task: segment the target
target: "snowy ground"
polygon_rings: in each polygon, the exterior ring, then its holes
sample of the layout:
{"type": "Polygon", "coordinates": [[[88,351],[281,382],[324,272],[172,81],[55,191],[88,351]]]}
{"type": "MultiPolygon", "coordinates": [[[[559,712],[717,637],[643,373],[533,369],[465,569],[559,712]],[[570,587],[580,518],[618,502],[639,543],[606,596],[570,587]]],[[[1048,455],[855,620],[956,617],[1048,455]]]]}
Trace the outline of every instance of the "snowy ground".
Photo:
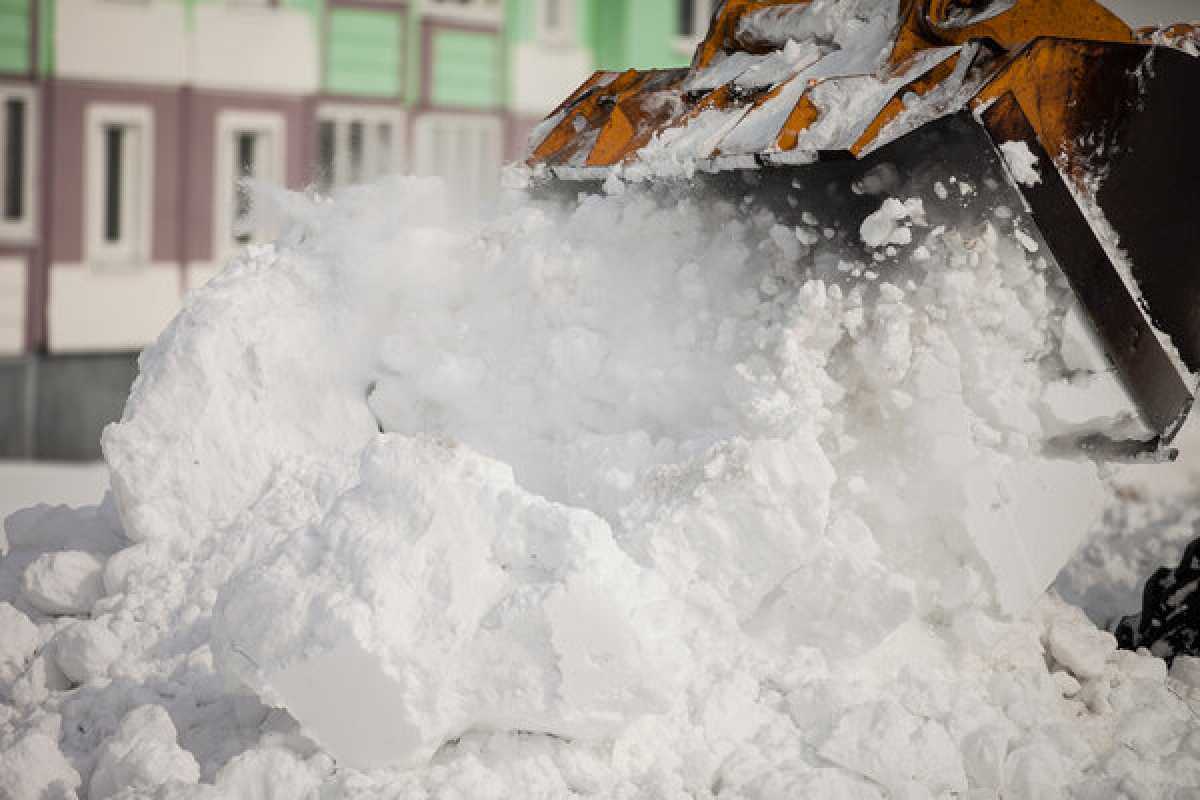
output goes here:
{"type": "Polygon", "coordinates": [[[108,473],[102,463],[79,464],[17,461],[0,461],[0,520],[17,510],[39,504],[79,506],[96,504],[101,500],[108,487],[108,473]]]}

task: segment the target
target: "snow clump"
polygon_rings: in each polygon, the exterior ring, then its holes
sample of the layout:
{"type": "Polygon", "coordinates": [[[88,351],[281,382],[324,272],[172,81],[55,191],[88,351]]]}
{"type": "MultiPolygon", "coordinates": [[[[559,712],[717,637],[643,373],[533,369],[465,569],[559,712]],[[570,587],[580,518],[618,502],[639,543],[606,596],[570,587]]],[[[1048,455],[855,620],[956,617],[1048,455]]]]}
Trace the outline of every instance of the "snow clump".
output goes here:
{"type": "Polygon", "coordinates": [[[175,741],[177,732],[165,710],[159,705],[145,705],[130,711],[121,721],[117,729],[99,749],[95,768],[89,782],[88,800],[107,800],[126,790],[148,791],[173,782],[185,785],[197,783],[200,769],[192,755],[178,747],[175,741]]]}
{"type": "MultiPolygon", "coordinates": [[[[21,774],[21,792],[104,797],[953,797],[1109,797],[1126,790],[1182,799],[1200,779],[1197,725],[1159,660],[1114,650],[1089,621],[1043,590],[1103,505],[1105,484],[1093,463],[1047,456],[1041,445],[1060,429],[1043,396],[1062,375],[1056,348],[1067,294],[1050,268],[989,215],[985,196],[935,198],[908,184],[893,189],[912,240],[864,251],[857,229],[819,237],[781,236],[774,214],[678,188],[631,187],[566,204],[518,199],[496,221],[464,225],[437,181],[409,179],[344,190],[331,199],[279,196],[284,232],[275,245],[247,250],[206,286],[146,353],[122,421],[104,434],[113,497],[72,517],[44,509],[11,517],[0,581],[1,620],[25,637],[3,653],[0,775],[21,774]],[[89,594],[67,617],[34,606],[22,576],[47,553],[92,553],[101,569],[87,569],[89,594]],[[969,223],[944,225],[947,207],[979,202],[969,223]]],[[[815,203],[806,227],[825,231],[815,203]]]]}
{"type": "Polygon", "coordinates": [[[25,597],[30,604],[45,614],[56,615],[86,614],[103,594],[102,575],[104,562],[91,553],[76,551],[42,554],[24,570],[24,587],[25,597]]]}
{"type": "Polygon", "coordinates": [[[39,644],[38,628],[20,611],[4,601],[0,606],[0,683],[9,684],[22,674],[35,652],[39,644]]]}
{"type": "Polygon", "coordinates": [[[121,641],[102,622],[87,620],[76,622],[68,626],[52,640],[56,663],[64,675],[77,685],[102,676],[121,653],[121,641]]]}
{"type": "Polygon", "coordinates": [[[1031,187],[1041,183],[1042,179],[1037,167],[1039,160],[1032,152],[1026,142],[1020,141],[1009,141],[1001,144],[1000,149],[1011,174],[1016,181],[1024,186],[1031,187]]]}

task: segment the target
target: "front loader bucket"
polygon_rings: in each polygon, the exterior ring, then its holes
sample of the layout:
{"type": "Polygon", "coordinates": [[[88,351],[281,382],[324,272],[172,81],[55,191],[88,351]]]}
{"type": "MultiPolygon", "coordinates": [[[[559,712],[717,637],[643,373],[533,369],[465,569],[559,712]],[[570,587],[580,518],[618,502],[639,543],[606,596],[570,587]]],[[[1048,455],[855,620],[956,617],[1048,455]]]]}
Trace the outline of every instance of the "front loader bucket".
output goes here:
{"type": "MultiPolygon", "coordinates": [[[[795,214],[797,185],[804,186],[806,210],[834,219],[842,252],[854,252],[859,224],[878,207],[878,199],[846,190],[886,165],[897,167],[921,198],[933,182],[953,175],[987,190],[986,202],[1019,210],[1022,229],[1036,232],[1040,246],[1062,272],[1102,353],[1092,370],[1115,373],[1141,421],[1116,436],[1085,437],[1084,445],[1100,457],[1171,455],[1169,445],[1191,408],[1200,356],[1200,175],[1193,144],[1200,129],[1200,103],[1191,102],[1200,83],[1199,28],[1186,26],[1136,33],[1094,0],[1010,0],[996,4],[939,0],[897,0],[866,23],[852,7],[795,0],[728,0],[720,4],[690,69],[597,73],[550,116],[535,135],[528,164],[537,175],[574,184],[616,176],[657,181],[691,192],[718,191],[735,200],[752,185],[755,204],[769,208],[786,225],[795,214]],[[1036,164],[1034,177],[1006,167],[1006,156],[1014,153],[1036,164]]],[[[988,212],[963,196],[930,214],[946,225],[985,219],[988,212]]]]}
{"type": "MultiPolygon", "coordinates": [[[[926,202],[931,224],[953,225],[985,219],[991,209],[1003,206],[1022,211],[1016,223],[1033,235],[1065,276],[1148,434],[1117,442],[1100,432],[1077,442],[1101,459],[1174,457],[1169,445],[1193,405],[1194,373],[1200,370],[1200,223],[1200,167],[1190,149],[1200,125],[1200,104],[1180,102],[1200,80],[1200,59],[1167,48],[1040,38],[1019,52],[978,92],[978,112],[964,111],[937,119],[861,157],[849,151],[820,152],[812,164],[782,165],[772,159],[736,162],[709,160],[690,180],[661,182],[691,194],[712,194],[770,209],[783,225],[800,225],[799,206],[835,223],[840,248],[871,260],[857,234],[862,221],[879,207],[880,199],[849,189],[886,165],[899,171],[900,183],[928,188],[952,176],[977,188],[978,196],[926,202]],[[1041,180],[1027,185],[1014,178],[1001,152],[1007,142],[1022,142],[1037,159],[1041,180]],[[797,205],[797,193],[810,195],[797,205]]],[[[598,186],[606,170],[550,169],[567,192],[598,186]]],[[[813,276],[835,280],[846,276],[813,276]]]]}
{"type": "Polygon", "coordinates": [[[998,146],[1008,141],[1023,142],[1042,164],[1057,164],[1058,170],[1043,169],[1040,183],[1016,184],[1094,327],[1104,348],[1148,426],[1167,445],[1181,426],[1192,404],[1193,374],[1200,370],[1200,171],[1194,148],[1200,125],[1200,104],[1185,101],[1200,83],[1200,60],[1168,48],[1045,39],[1033,43],[1013,61],[1018,67],[1053,58],[1057,63],[1055,70],[1020,69],[1014,80],[1002,72],[991,86],[1013,87],[982,113],[982,121],[998,146]],[[1047,96],[1061,94],[1064,73],[1073,77],[1067,102],[1047,103],[1047,96]],[[1059,121],[1046,120],[1052,109],[1061,112],[1059,121]]]}

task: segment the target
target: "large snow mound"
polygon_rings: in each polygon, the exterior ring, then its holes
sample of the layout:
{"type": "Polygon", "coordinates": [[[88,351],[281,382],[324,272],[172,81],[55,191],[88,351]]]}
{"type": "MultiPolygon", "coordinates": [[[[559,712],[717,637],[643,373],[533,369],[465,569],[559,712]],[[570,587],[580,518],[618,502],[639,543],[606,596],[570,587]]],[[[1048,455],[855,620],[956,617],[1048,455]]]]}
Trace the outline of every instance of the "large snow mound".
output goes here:
{"type": "Polygon", "coordinates": [[[436,180],[398,179],[320,199],[281,194],[282,239],[242,254],[201,291],[146,353],[122,421],[104,434],[112,500],[81,513],[41,508],[11,517],[0,579],[0,667],[0,775],[21,775],[17,796],[166,797],[860,797],[1112,797],[1120,792],[1180,798],[1200,781],[1200,735],[1181,689],[1156,659],[1121,652],[1077,611],[1041,594],[1103,507],[1106,485],[1092,463],[1046,456],[1041,445],[1063,425],[1054,413],[1067,292],[1007,213],[983,207],[971,223],[946,229],[926,219],[942,193],[922,185],[877,200],[888,231],[865,263],[844,248],[845,234],[814,205],[797,228],[735,202],[622,186],[568,205],[517,198],[498,220],[463,223],[436,180]]]}

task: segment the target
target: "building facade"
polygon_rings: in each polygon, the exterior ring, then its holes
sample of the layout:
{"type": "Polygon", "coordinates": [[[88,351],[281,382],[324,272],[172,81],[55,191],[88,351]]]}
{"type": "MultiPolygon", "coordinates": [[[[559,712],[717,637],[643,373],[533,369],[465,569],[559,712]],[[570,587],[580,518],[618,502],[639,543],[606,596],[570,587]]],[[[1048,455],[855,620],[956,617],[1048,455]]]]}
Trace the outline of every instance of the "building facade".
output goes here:
{"type": "Polygon", "coordinates": [[[27,341],[29,307],[38,290],[35,269],[41,264],[42,252],[38,226],[42,216],[38,204],[42,194],[36,190],[40,181],[37,139],[40,128],[41,93],[39,89],[38,34],[32,0],[0,0],[0,153],[3,159],[0,169],[1,208],[0,225],[0,354],[18,354],[27,351],[31,343],[27,341]]]}
{"type": "Polygon", "coordinates": [[[522,155],[529,131],[594,69],[685,65],[715,0],[0,0],[0,457],[47,455],[35,436],[11,434],[14,426],[31,427],[39,408],[54,406],[36,375],[55,359],[82,358],[72,368],[84,385],[105,383],[87,370],[118,370],[120,385],[131,374],[133,354],[154,339],[179,308],[185,291],[203,284],[240,245],[271,234],[249,222],[242,178],[327,190],[391,173],[444,176],[463,202],[486,202],[496,193],[501,165],[522,155]]]}

